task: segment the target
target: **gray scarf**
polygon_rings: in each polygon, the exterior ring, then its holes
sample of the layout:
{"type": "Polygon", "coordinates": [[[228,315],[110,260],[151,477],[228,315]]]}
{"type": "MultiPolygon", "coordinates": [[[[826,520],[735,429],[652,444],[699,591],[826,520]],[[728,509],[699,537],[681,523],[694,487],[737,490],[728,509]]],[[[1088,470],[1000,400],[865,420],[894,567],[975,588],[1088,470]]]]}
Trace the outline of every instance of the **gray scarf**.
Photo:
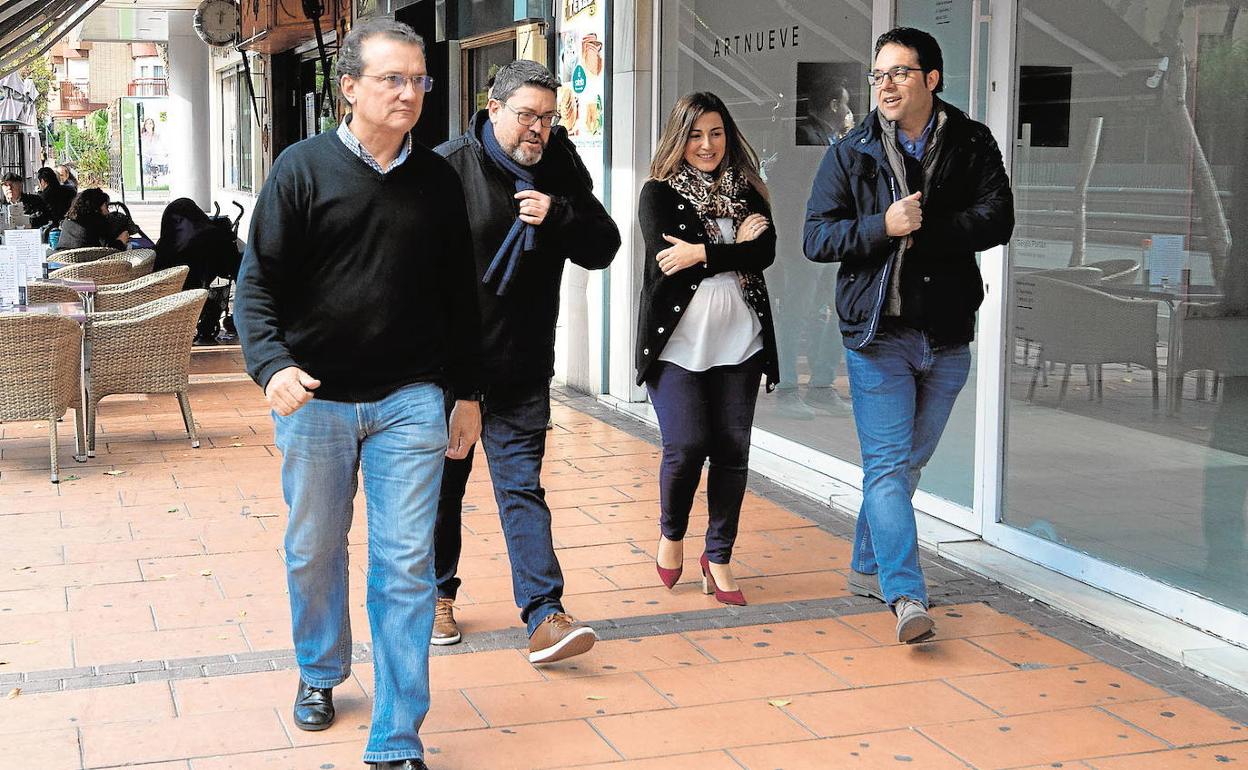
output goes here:
{"type": "MultiPolygon", "coordinates": [[[[897,140],[898,129],[895,122],[887,120],[882,114],[877,112],[878,119],[883,132],[883,147],[897,184],[897,195],[899,200],[913,193],[908,187],[904,153],[897,140]]],[[[928,199],[931,170],[935,167],[941,149],[940,139],[947,120],[947,114],[938,98],[932,106],[936,112],[936,120],[921,161],[923,173],[923,203],[928,199]]],[[[886,316],[897,317],[902,314],[900,284],[904,256],[912,240],[908,237],[900,242],[896,256],[884,312],[886,316]]]]}

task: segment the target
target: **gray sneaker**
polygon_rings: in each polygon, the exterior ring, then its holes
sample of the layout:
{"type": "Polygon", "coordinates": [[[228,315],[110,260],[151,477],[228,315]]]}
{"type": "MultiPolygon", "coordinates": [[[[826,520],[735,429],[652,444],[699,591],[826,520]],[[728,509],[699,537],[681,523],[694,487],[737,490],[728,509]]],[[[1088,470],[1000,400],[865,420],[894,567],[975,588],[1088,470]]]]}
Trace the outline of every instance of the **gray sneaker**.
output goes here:
{"type": "Polygon", "coordinates": [[[908,597],[903,596],[894,603],[893,610],[897,618],[897,638],[899,643],[911,643],[924,641],[931,638],[934,634],[934,622],[923,604],[908,597]]]}
{"type": "Polygon", "coordinates": [[[813,408],[824,412],[832,416],[852,416],[852,406],[839,396],[835,388],[828,386],[808,386],[805,395],[805,403],[813,408]]]}
{"type": "Polygon", "coordinates": [[[881,602],[885,601],[879,581],[879,573],[862,573],[852,569],[846,582],[851,595],[875,598],[881,602]]]}

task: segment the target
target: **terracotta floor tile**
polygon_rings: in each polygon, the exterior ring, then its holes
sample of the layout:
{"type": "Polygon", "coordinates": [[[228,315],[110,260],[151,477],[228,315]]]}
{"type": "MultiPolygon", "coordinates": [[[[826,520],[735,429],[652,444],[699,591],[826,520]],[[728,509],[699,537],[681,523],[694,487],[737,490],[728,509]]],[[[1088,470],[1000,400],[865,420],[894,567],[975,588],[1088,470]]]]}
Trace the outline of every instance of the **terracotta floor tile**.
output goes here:
{"type": "Polygon", "coordinates": [[[610,486],[552,492],[546,493],[546,501],[549,507],[554,508],[579,507],[609,503],[625,502],[634,499],[610,486]]]}
{"type": "Polygon", "coordinates": [[[489,726],[481,717],[476,708],[467,700],[462,692],[449,690],[431,691],[431,708],[421,728],[421,735],[426,736],[436,733],[480,729],[489,726]]]}
{"type": "Polygon", "coordinates": [[[928,680],[947,679],[958,676],[1014,671],[1014,666],[964,640],[955,639],[913,645],[876,647],[856,650],[850,649],[814,654],[809,656],[855,687],[869,686],[928,680]]]}
{"type": "Polygon", "coordinates": [[[1105,710],[1122,718],[1149,733],[1177,746],[1182,746],[1240,741],[1248,741],[1248,727],[1220,715],[1185,698],[1172,697],[1163,699],[1104,706],[1105,710]]]}
{"type": "Polygon", "coordinates": [[[135,560],[79,564],[72,564],[35,567],[20,571],[10,571],[6,576],[6,588],[18,590],[45,587],[59,587],[82,586],[105,583],[120,583],[141,580],[141,575],[135,560]]]}
{"type": "Polygon", "coordinates": [[[660,453],[652,447],[651,451],[628,455],[613,455],[587,456],[568,458],[568,462],[578,469],[590,472],[617,469],[637,468],[654,472],[658,469],[660,453]]]}
{"type": "MultiPolygon", "coordinates": [[[[290,620],[258,620],[253,622],[249,619],[237,626],[246,639],[247,649],[254,651],[277,651],[293,649],[293,632],[290,620]]],[[[368,623],[355,622],[353,618],[351,625],[352,627],[353,640],[357,642],[366,642],[369,637],[368,623]]]]}
{"type": "Polygon", "coordinates": [[[1056,668],[951,679],[951,684],[992,708],[1004,714],[1019,714],[1085,706],[1103,705],[1161,698],[1167,694],[1122,671],[1101,662],[1056,668]]]}
{"type": "MultiPolygon", "coordinates": [[[[491,577],[474,578],[470,581],[464,580],[459,593],[477,602],[484,603],[500,601],[514,601],[512,579],[510,575],[499,575],[491,577]]],[[[563,571],[565,584],[564,595],[582,594],[613,590],[616,586],[593,569],[568,569],[563,571]]]]}
{"type": "Polygon", "coordinates": [[[153,720],[83,727],[81,731],[84,758],[88,767],[128,764],[220,755],[287,747],[289,742],[275,711],[268,709],[180,717],[175,719],[153,720]]]}
{"type": "Polygon", "coordinates": [[[8,617],[23,614],[42,613],[66,610],[65,590],[61,588],[42,588],[40,589],[8,590],[0,590],[0,616],[8,617]]]}
{"type": "Polygon", "coordinates": [[[606,762],[618,758],[618,754],[583,720],[435,734],[424,738],[427,761],[437,770],[540,770],[561,766],[571,766],[606,762]]]}
{"type": "Polygon", "coordinates": [[[157,628],[162,630],[243,623],[290,623],[289,597],[285,594],[258,594],[249,597],[203,600],[196,602],[172,600],[157,600],[151,606],[150,613],[154,616],[157,628]]]}
{"type": "Polygon", "coordinates": [[[495,685],[542,681],[543,676],[527,661],[527,653],[512,649],[466,654],[437,655],[430,657],[430,689],[465,689],[495,685]]]}
{"type": "Polygon", "coordinates": [[[0,733],[6,736],[0,740],[0,746],[8,743],[12,734],[53,729],[72,729],[88,725],[174,717],[175,712],[168,682],[148,682],[107,688],[87,689],[56,692],[23,694],[16,698],[0,700],[0,733]]]}
{"type": "Polygon", "coordinates": [[[661,757],[652,759],[630,760],[601,764],[568,766],[569,770],[574,767],[578,770],[741,770],[741,766],[724,751],[717,751],[661,757]]]}
{"type": "Polygon", "coordinates": [[[73,544],[65,546],[65,561],[71,564],[77,563],[149,558],[155,556],[190,556],[204,553],[203,544],[197,539],[179,538],[168,540],[157,540],[153,539],[93,544],[73,544]]]}
{"type": "Polygon", "coordinates": [[[627,542],[644,542],[648,544],[652,540],[657,541],[656,529],[650,521],[628,521],[624,522],[597,523],[590,526],[568,527],[557,527],[552,532],[555,541],[558,546],[564,548],[627,542]]]}
{"type": "Polygon", "coordinates": [[[679,707],[754,699],[763,699],[800,693],[827,692],[847,688],[847,684],[805,656],[789,656],[756,660],[745,660],[682,668],[655,670],[644,674],[656,689],[679,707]]]}
{"type": "Polygon", "coordinates": [[[865,647],[873,643],[870,639],[850,629],[836,619],[823,619],[691,632],[687,632],[684,636],[717,661],[727,661],[865,647]]]}
{"type": "Polygon", "coordinates": [[[774,742],[798,740],[811,737],[809,732],[779,709],[761,700],[702,706],[646,713],[597,718],[590,720],[596,729],[619,751],[628,759],[654,757],[774,742]]]}
{"type": "Polygon", "coordinates": [[[856,770],[892,770],[909,767],[925,770],[965,770],[966,765],[918,733],[907,729],[841,738],[834,738],[734,749],[728,751],[749,770],[828,770],[832,768],[852,768],[856,770]]]}
{"type": "Polygon", "coordinates": [[[147,606],[157,602],[170,601],[196,602],[218,600],[223,598],[215,581],[201,576],[178,578],[172,576],[167,579],[71,587],[65,590],[70,610],[91,609],[102,607],[147,606]]]}
{"type": "MultiPolygon", "coordinates": [[[[649,521],[654,523],[654,531],[658,533],[658,521],[659,509],[653,501],[635,501],[600,505],[586,505],[580,507],[586,514],[601,522],[649,521]]],[[[698,512],[705,513],[704,507],[698,512]]]]}
{"type": "Polygon", "coordinates": [[[651,557],[645,551],[630,544],[619,543],[575,548],[562,548],[557,550],[557,556],[563,569],[592,568],[603,565],[633,563],[650,561],[651,557]]]}
{"type": "Polygon", "coordinates": [[[737,579],[742,591],[750,602],[757,604],[787,602],[829,598],[848,595],[848,591],[835,573],[798,573],[800,574],[741,578],[737,579]]]}
{"type": "MultiPolygon", "coordinates": [[[[628,500],[640,501],[654,501],[656,505],[660,498],[659,486],[657,481],[653,482],[638,483],[625,485],[618,485],[612,488],[625,495],[628,500]]],[[[596,502],[612,502],[608,500],[597,500],[596,502]]]]}
{"type": "Polygon", "coordinates": [[[701,666],[712,662],[693,645],[680,636],[674,635],[599,641],[589,653],[566,660],[541,666],[541,674],[548,679],[555,680],[633,671],[645,671],[678,667],[701,666]]]}
{"type": "Polygon", "coordinates": [[[82,767],[80,758],[79,737],[77,731],[73,729],[63,730],[43,730],[4,736],[1,763],[13,763],[5,766],[14,770],[37,767],[41,770],[77,770],[82,767]]]}
{"type": "Polygon", "coordinates": [[[993,712],[941,682],[922,682],[795,696],[785,710],[821,737],[830,737],[891,730],[918,725],[979,719],[995,716],[993,712]]]}
{"type": "MultiPolygon", "coordinates": [[[[292,669],[248,674],[177,680],[172,682],[173,694],[179,716],[190,716],[237,711],[241,706],[250,709],[272,708],[280,712],[288,711],[293,701],[299,679],[298,671],[292,669]]],[[[365,692],[352,677],[334,689],[335,702],[340,696],[366,698],[365,692]]]]}
{"type": "Polygon", "coordinates": [[[293,749],[240,753],[228,756],[195,759],[190,762],[192,770],[309,770],[317,768],[333,768],[354,770],[367,767],[362,761],[367,735],[361,732],[353,742],[327,744],[293,749]]]}
{"type": "Polygon", "coordinates": [[[0,640],[40,638],[68,638],[84,634],[105,634],[138,632],[155,630],[149,608],[141,606],[123,606],[125,607],[101,608],[16,615],[0,614],[0,640]]]}
{"type": "Polygon", "coordinates": [[[1073,709],[1063,711],[922,727],[921,731],[940,745],[980,770],[1085,759],[1093,757],[1150,751],[1167,747],[1163,743],[1124,724],[1119,720],[1096,709],[1073,709]]]}
{"type": "Polygon", "coordinates": [[[573,678],[550,681],[467,689],[463,693],[492,727],[539,723],[598,716],[673,708],[648,682],[635,673],[573,678]]]}
{"type": "Polygon", "coordinates": [[[46,670],[73,667],[74,661],[71,641],[67,638],[51,636],[45,637],[41,635],[19,640],[5,640],[7,643],[0,647],[0,659],[6,662],[0,669],[4,673],[46,670]]]}
{"type": "Polygon", "coordinates": [[[519,611],[512,600],[482,603],[456,603],[455,615],[462,634],[467,635],[510,628],[523,628],[524,624],[519,620],[519,611]]]}
{"type": "MultiPolygon", "coordinates": [[[[9,547],[0,557],[0,574],[12,570],[21,570],[36,567],[59,565],[66,563],[64,546],[49,544],[27,547],[9,547]]],[[[7,542],[22,542],[20,541],[5,541],[7,542]]]]}
{"type": "MultiPolygon", "coordinates": [[[[936,622],[936,639],[951,639],[1034,630],[1026,624],[1008,615],[998,612],[984,603],[958,605],[932,607],[931,614],[936,622]]],[[[844,617],[843,622],[881,643],[896,643],[896,619],[890,611],[885,611],[861,614],[844,617]]],[[[837,592],[845,592],[845,584],[837,579],[837,592]]]]}
{"type": "Polygon", "coordinates": [[[76,664],[80,666],[146,660],[163,660],[187,657],[228,654],[247,650],[246,643],[237,626],[224,625],[213,627],[99,635],[81,635],[74,640],[76,664]]]}
{"type": "Polygon", "coordinates": [[[1145,754],[1089,760],[1086,764],[1096,770],[1196,770],[1206,768],[1216,768],[1228,765],[1248,763],[1248,743],[1236,743],[1204,748],[1181,749],[1145,754]]]}
{"type": "Polygon", "coordinates": [[[1037,631],[1019,631],[1004,634],[974,637],[971,642],[1021,667],[1060,666],[1092,662],[1093,658],[1084,652],[1037,631]]]}

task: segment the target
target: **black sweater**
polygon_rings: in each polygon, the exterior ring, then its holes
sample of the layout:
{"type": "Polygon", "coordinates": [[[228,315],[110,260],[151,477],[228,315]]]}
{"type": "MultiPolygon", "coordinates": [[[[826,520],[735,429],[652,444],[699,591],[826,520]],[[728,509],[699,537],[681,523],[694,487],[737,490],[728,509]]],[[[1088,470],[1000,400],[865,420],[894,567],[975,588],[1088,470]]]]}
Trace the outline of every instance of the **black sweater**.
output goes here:
{"type": "Polygon", "coordinates": [[[343,145],[332,131],[289,146],[277,159],[257,201],[238,284],[235,315],[249,373],[263,388],[277,371],[294,364],[323,382],[315,397],[346,402],[376,401],[408,383],[431,381],[445,384],[460,398],[479,389],[479,324],[467,216],[460,181],[446,163],[426,148],[414,145],[410,158],[385,176],[375,171],[343,145]]]}
{"type": "Polygon", "coordinates": [[[563,129],[553,130],[542,160],[536,168],[537,190],[552,196],[552,207],[537,232],[536,251],[523,256],[507,295],[496,297],[496,283],[486,287],[481,280],[518,215],[514,181],[485,156],[480,136],[488,116],[483,110],[474,117],[466,134],[436,147],[457,172],[463,184],[472,225],[473,252],[476,260],[478,299],[482,320],[484,386],[549,380],[554,372],[555,336],[560,300],[560,286],[566,259],[586,269],[603,269],[610,264],[622,242],[617,226],[592,192],[592,180],[563,129]]]}

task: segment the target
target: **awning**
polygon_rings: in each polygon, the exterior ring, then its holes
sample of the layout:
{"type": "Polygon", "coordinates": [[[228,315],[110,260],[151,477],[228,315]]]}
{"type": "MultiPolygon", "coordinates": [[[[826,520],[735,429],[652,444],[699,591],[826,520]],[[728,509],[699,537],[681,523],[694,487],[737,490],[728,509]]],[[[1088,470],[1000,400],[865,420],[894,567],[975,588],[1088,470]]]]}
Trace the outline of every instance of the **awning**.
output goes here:
{"type": "Polygon", "coordinates": [[[0,78],[15,71],[42,55],[101,4],[104,0],[0,0],[0,78]]]}

